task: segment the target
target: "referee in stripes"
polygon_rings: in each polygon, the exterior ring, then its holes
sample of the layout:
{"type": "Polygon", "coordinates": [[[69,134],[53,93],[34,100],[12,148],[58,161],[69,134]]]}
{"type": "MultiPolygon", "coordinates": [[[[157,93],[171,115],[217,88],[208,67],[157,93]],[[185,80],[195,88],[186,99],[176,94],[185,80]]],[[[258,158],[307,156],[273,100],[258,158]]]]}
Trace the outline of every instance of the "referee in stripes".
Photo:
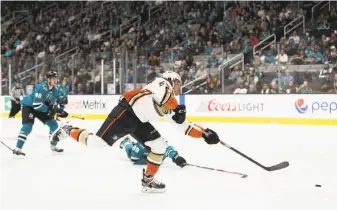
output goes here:
{"type": "Polygon", "coordinates": [[[11,91],[10,93],[11,99],[11,109],[10,113],[9,118],[14,118],[17,113],[21,110],[20,97],[21,96],[23,97],[25,95],[24,90],[21,86],[19,81],[18,80],[15,86],[11,91]]]}

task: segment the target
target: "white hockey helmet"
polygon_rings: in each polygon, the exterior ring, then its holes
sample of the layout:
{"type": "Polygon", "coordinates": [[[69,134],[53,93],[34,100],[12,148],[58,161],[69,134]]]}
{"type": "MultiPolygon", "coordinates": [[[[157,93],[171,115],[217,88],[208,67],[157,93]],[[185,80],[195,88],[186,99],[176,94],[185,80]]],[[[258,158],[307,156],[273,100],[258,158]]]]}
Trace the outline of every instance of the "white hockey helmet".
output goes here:
{"type": "Polygon", "coordinates": [[[171,71],[167,71],[162,74],[162,78],[163,78],[169,81],[172,85],[173,87],[173,82],[176,80],[178,80],[182,86],[182,83],[180,75],[175,72],[171,71]]]}

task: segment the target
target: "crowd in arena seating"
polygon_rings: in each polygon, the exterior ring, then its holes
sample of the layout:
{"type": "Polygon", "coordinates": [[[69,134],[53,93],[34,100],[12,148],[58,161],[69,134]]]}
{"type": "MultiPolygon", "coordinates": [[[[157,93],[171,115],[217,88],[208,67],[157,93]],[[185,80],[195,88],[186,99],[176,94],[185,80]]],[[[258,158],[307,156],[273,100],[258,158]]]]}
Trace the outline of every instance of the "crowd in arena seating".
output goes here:
{"type": "Polygon", "coordinates": [[[165,2],[161,5],[154,2],[110,2],[106,3],[86,1],[87,2],[59,2],[54,6],[55,2],[31,2],[25,3],[3,2],[2,19],[8,20],[15,10],[28,10],[27,19],[19,24],[10,24],[6,27],[2,27],[1,47],[2,87],[8,78],[8,64],[11,63],[12,81],[21,79],[27,84],[33,85],[42,80],[45,72],[51,69],[58,70],[62,79],[67,77],[72,94],[96,94],[101,92],[101,60],[104,60],[104,68],[108,70],[104,82],[121,81],[121,69],[123,69],[127,83],[147,83],[165,70],[171,69],[179,73],[182,77],[185,90],[193,90],[189,93],[305,93],[318,92],[312,90],[312,74],[301,75],[288,70],[287,65],[322,64],[329,63],[332,72],[327,76],[320,78],[320,91],[336,91],[336,84],[333,72],[337,65],[336,61],[337,31],[325,30],[331,28],[330,23],[337,21],[337,15],[334,7],[325,15],[319,15],[315,22],[310,21],[311,8],[296,2],[165,2]],[[317,39],[310,30],[304,34],[296,29],[285,37],[278,35],[285,25],[300,15],[305,15],[309,21],[307,28],[320,28],[322,39],[317,39]],[[229,71],[225,81],[217,69],[220,65],[228,63],[229,59],[238,53],[243,53],[248,68],[242,69],[241,65],[234,65],[229,71]],[[272,34],[277,34],[279,42],[280,50],[279,54],[275,45],[260,51],[254,56],[252,52],[253,47],[272,34]],[[135,19],[139,17],[140,21],[129,25],[125,34],[120,31],[119,25],[135,19]],[[269,65],[281,65],[281,71],[270,73],[264,72],[263,68],[269,65]],[[111,74],[114,59],[121,59],[125,64],[117,63],[117,74],[115,79],[111,74]],[[36,72],[21,73],[37,65],[40,65],[36,72]],[[158,11],[148,16],[150,9],[158,7],[158,11]],[[204,79],[193,82],[197,77],[204,79]]]}

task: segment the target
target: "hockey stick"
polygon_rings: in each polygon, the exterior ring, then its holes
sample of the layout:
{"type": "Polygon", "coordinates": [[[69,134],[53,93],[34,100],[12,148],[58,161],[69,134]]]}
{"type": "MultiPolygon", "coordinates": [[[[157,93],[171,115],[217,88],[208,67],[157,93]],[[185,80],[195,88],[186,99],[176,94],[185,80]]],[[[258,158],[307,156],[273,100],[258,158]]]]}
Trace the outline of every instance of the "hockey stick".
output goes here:
{"type": "MultiPolygon", "coordinates": [[[[233,147],[229,145],[222,141],[220,141],[220,145],[221,143],[224,147],[225,146],[236,153],[240,155],[246,159],[252,162],[262,168],[268,171],[272,171],[279,170],[285,168],[289,166],[289,162],[287,161],[282,162],[278,164],[271,166],[268,167],[261,164],[250,157],[244,154],[233,147]]],[[[207,136],[209,134],[205,133],[202,129],[201,131],[200,128],[196,126],[192,126],[195,124],[190,123],[191,126],[196,129],[198,130],[207,136]]]]}
{"type": "Polygon", "coordinates": [[[218,169],[207,167],[197,165],[191,164],[186,164],[187,166],[191,166],[204,169],[212,170],[220,172],[228,173],[229,174],[240,175],[242,179],[243,178],[245,178],[249,175],[241,173],[237,172],[232,172],[220,169],[218,169]]]}
{"type": "Polygon", "coordinates": [[[85,120],[85,118],[83,117],[71,116],[71,118],[83,120],[85,120]]]}
{"type": "MultiPolygon", "coordinates": [[[[246,155],[229,145],[222,141],[220,141],[220,143],[236,153],[240,155],[246,159],[252,162],[262,168],[268,171],[273,171],[282,169],[287,167],[290,165],[288,161],[285,161],[275,165],[268,167],[267,167],[263,165],[246,155]]],[[[189,123],[191,127],[196,128],[194,129],[198,130],[207,136],[208,134],[206,133],[198,127],[193,124],[194,123],[189,123]]],[[[179,95],[180,104],[185,104],[185,100],[184,95],[179,95]]]]}
{"type": "Polygon", "coordinates": [[[285,168],[289,166],[289,162],[287,161],[285,161],[281,163],[268,167],[267,167],[263,165],[246,155],[229,145],[222,141],[220,141],[220,143],[233,151],[238,154],[247,159],[255,164],[268,171],[272,171],[279,170],[285,168]]]}
{"type": "Polygon", "coordinates": [[[4,146],[13,152],[14,150],[7,145],[2,141],[0,141],[4,146]]]}
{"type": "MultiPolygon", "coordinates": [[[[0,141],[4,146],[14,153],[14,150],[7,145],[2,141],[0,141]]],[[[22,152],[19,154],[25,156],[25,153],[22,152]]]]}
{"type": "MultiPolygon", "coordinates": [[[[85,120],[85,118],[84,117],[72,116],[74,115],[68,117],[71,117],[69,118],[76,119],[85,120]]],[[[57,121],[61,121],[60,118],[62,117],[57,117],[56,119],[57,121]]]]}

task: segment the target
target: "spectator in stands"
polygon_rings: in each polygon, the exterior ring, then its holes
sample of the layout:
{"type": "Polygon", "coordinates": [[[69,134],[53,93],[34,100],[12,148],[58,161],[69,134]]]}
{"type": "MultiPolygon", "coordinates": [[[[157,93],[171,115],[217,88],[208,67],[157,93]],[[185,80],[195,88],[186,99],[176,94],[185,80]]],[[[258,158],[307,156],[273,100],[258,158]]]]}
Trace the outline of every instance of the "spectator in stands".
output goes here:
{"type": "Polygon", "coordinates": [[[78,83],[77,86],[76,94],[83,95],[85,92],[82,84],[80,83],[78,83]]]}
{"type": "Polygon", "coordinates": [[[249,67],[249,75],[247,75],[245,81],[248,83],[245,85],[256,84],[258,82],[258,78],[255,74],[255,68],[253,67],[249,67]]]}
{"type": "Polygon", "coordinates": [[[85,94],[92,95],[90,94],[94,94],[94,87],[92,82],[87,82],[85,88],[85,94]]]}
{"type": "Polygon", "coordinates": [[[159,66],[160,62],[159,64],[159,61],[158,61],[156,56],[152,55],[153,56],[150,56],[148,60],[149,66],[159,66]]]}
{"type": "Polygon", "coordinates": [[[308,85],[308,81],[304,81],[302,85],[297,89],[296,93],[305,94],[311,94],[313,91],[312,90],[308,85]]]}
{"type": "Polygon", "coordinates": [[[188,68],[192,67],[193,62],[193,58],[189,58],[191,57],[188,55],[186,55],[185,59],[186,65],[188,68]]]}
{"type": "Polygon", "coordinates": [[[212,51],[211,56],[208,60],[208,64],[207,64],[206,68],[214,68],[218,66],[219,62],[214,52],[213,53],[212,51]]]}
{"type": "Polygon", "coordinates": [[[214,94],[215,92],[214,84],[212,80],[212,77],[208,77],[206,86],[205,93],[210,94],[214,94]]]}
{"type": "Polygon", "coordinates": [[[272,53],[272,50],[267,51],[266,53],[262,53],[262,51],[259,52],[261,52],[260,57],[261,55],[260,59],[262,64],[275,64],[275,57],[272,53]]]}
{"type": "Polygon", "coordinates": [[[209,42],[208,40],[207,45],[205,49],[206,56],[207,55],[211,55],[212,51],[213,53],[214,47],[213,48],[212,43],[210,40],[209,42]]]}
{"type": "Polygon", "coordinates": [[[267,82],[264,82],[262,87],[261,94],[269,94],[270,93],[269,82],[265,81],[267,82]]]}
{"type": "Polygon", "coordinates": [[[273,80],[271,83],[271,87],[270,92],[272,94],[276,94],[280,92],[281,92],[281,89],[278,84],[279,84],[277,80],[273,80]],[[279,90],[280,88],[280,91],[279,90]]]}
{"type": "Polygon", "coordinates": [[[243,81],[245,84],[246,78],[244,73],[241,69],[241,71],[239,71],[239,76],[237,77],[236,84],[241,84],[243,81]]]}
{"type": "Polygon", "coordinates": [[[294,32],[293,30],[292,36],[289,37],[289,40],[293,40],[296,45],[298,45],[300,42],[300,38],[297,34],[296,29],[294,32]]]}
{"type": "Polygon", "coordinates": [[[329,80],[333,70],[330,66],[328,61],[326,61],[323,66],[323,70],[322,68],[319,75],[319,78],[325,80],[329,80]]]}
{"type": "Polygon", "coordinates": [[[254,59],[255,65],[264,65],[265,63],[265,56],[263,54],[262,50],[259,50],[257,55],[254,55],[254,59]]]}
{"type": "Polygon", "coordinates": [[[328,59],[330,61],[334,63],[337,61],[337,51],[335,46],[333,44],[330,48],[330,53],[328,59]]]}
{"type": "Polygon", "coordinates": [[[282,21],[286,21],[290,16],[290,11],[287,11],[287,8],[282,8],[282,10],[279,15],[279,19],[282,23],[282,21]]]}
{"type": "Polygon", "coordinates": [[[196,71],[195,77],[198,78],[206,74],[206,72],[203,65],[199,66],[201,67],[196,71]]]}
{"type": "Polygon", "coordinates": [[[213,81],[214,87],[216,90],[220,89],[220,81],[216,75],[214,78],[213,76],[213,81]]]}
{"type": "Polygon", "coordinates": [[[247,94],[248,91],[245,85],[245,83],[246,82],[242,81],[238,84],[238,86],[235,90],[233,94],[247,94]]]}
{"type": "Polygon", "coordinates": [[[255,35],[254,33],[250,35],[250,39],[249,44],[253,47],[259,43],[259,38],[258,40],[256,33],[255,35]]]}
{"type": "MultiPolygon", "coordinates": [[[[223,60],[222,64],[228,63],[227,62],[231,59],[228,58],[228,54],[225,52],[223,55],[223,60]]],[[[231,63],[228,64],[231,65],[231,63]]]]}
{"type": "Polygon", "coordinates": [[[316,64],[322,64],[323,62],[323,57],[322,53],[318,51],[318,46],[314,45],[308,53],[310,54],[306,56],[308,56],[308,57],[311,61],[311,63],[316,64]]]}
{"type": "Polygon", "coordinates": [[[292,38],[291,37],[288,41],[288,44],[286,46],[286,52],[287,56],[292,57],[290,56],[294,56],[297,53],[298,49],[298,45],[296,44],[292,38]]]}
{"type": "Polygon", "coordinates": [[[307,63],[306,60],[306,56],[304,52],[304,50],[300,50],[297,56],[293,58],[292,63],[292,64],[297,65],[305,64],[307,63]]]}
{"type": "Polygon", "coordinates": [[[195,53],[200,54],[204,54],[205,53],[205,49],[203,45],[202,46],[202,42],[198,42],[198,44],[195,50],[195,53]]]}
{"type": "Polygon", "coordinates": [[[286,65],[288,61],[288,57],[284,50],[281,50],[280,54],[279,54],[275,57],[276,63],[277,64],[279,64],[286,65]]]}
{"type": "Polygon", "coordinates": [[[249,83],[249,87],[248,94],[257,94],[258,93],[256,89],[255,84],[251,83],[250,85],[249,83]]]}
{"type": "Polygon", "coordinates": [[[286,69],[288,70],[285,70],[285,77],[283,79],[285,87],[286,86],[288,86],[290,82],[293,82],[294,84],[295,80],[294,77],[290,74],[290,70],[286,69]]]}
{"type": "Polygon", "coordinates": [[[294,84],[294,81],[290,80],[292,81],[289,81],[288,85],[286,85],[284,86],[285,92],[285,93],[290,94],[295,94],[296,92],[296,88],[294,84]]]}
{"type": "Polygon", "coordinates": [[[336,21],[337,19],[337,13],[335,8],[334,7],[330,9],[332,10],[329,12],[329,20],[328,18],[329,22],[336,21]]]}
{"type": "Polygon", "coordinates": [[[182,81],[184,81],[184,85],[185,85],[193,81],[194,79],[191,73],[187,73],[183,75],[182,81]]]}
{"type": "Polygon", "coordinates": [[[148,73],[147,80],[149,82],[153,81],[158,75],[156,71],[154,66],[150,67],[150,69],[148,73]]]}
{"type": "Polygon", "coordinates": [[[228,78],[230,80],[236,81],[240,74],[239,67],[237,64],[233,69],[233,70],[230,74],[228,78]]]}
{"type": "Polygon", "coordinates": [[[332,71],[333,73],[333,69],[331,68],[330,67],[328,62],[325,62],[323,69],[321,69],[319,76],[319,78],[321,86],[321,91],[326,92],[332,89],[334,81],[332,71]]]}

